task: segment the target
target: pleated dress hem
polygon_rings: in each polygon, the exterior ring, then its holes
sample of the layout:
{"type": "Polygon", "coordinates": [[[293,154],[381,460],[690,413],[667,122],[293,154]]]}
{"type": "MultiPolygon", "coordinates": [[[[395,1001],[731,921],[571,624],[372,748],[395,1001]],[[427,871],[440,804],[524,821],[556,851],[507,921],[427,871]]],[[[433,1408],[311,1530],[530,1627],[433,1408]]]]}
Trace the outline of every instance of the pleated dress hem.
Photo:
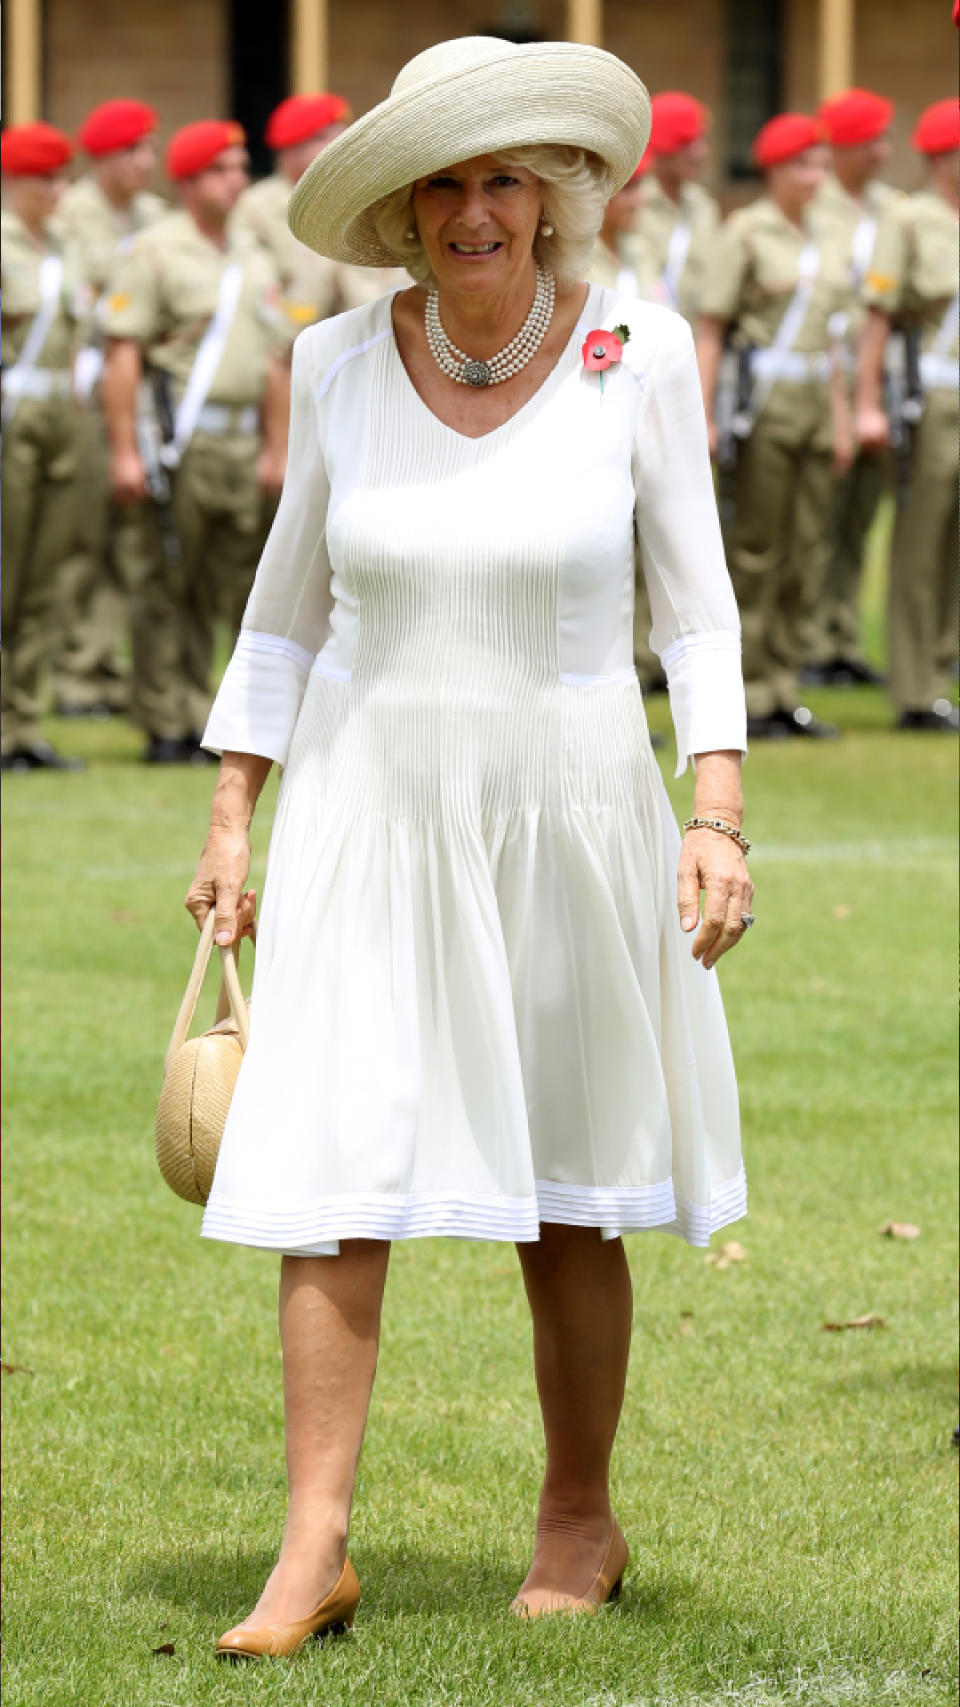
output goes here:
{"type": "Polygon", "coordinates": [[[344,1193],[296,1211],[252,1211],[249,1204],[233,1204],[221,1196],[204,1213],[203,1237],[296,1255],[336,1255],[342,1238],[390,1240],[432,1237],[457,1237],[480,1241],[536,1242],[541,1223],[596,1227],[610,1240],[625,1233],[652,1230],[673,1233],[695,1247],[706,1248],[712,1234],[747,1214],[746,1178],[742,1167],[737,1177],[713,1190],[708,1203],[692,1203],[677,1192],[671,1179],[645,1187],[594,1187],[548,1180],[536,1181],[534,1197],[514,1197],[424,1193],[410,1194],[344,1193]]]}

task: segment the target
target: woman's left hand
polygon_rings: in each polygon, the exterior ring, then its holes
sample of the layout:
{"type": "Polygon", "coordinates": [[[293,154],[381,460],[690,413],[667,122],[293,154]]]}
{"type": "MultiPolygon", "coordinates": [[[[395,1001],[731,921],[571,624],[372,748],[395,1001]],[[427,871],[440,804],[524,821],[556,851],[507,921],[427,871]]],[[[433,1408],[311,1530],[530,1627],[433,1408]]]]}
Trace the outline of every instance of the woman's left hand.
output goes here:
{"type": "Polygon", "coordinates": [[[747,932],[742,917],[751,913],[754,891],[742,849],[730,836],[709,829],[689,830],[684,836],[678,872],[678,901],[682,929],[688,933],[696,930],[692,951],[694,958],[701,960],[705,969],[710,970],[720,957],[739,942],[747,932]],[[700,907],[701,890],[704,894],[702,917],[700,907]]]}

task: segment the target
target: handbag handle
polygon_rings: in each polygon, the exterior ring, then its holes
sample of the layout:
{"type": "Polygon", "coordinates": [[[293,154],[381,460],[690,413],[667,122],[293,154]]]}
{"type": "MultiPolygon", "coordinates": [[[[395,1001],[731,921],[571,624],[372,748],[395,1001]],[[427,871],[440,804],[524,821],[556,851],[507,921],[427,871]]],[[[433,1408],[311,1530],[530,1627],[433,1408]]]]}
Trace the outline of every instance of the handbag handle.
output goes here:
{"type": "MultiPolygon", "coordinates": [[[[165,1073],[175,1053],[186,1041],[193,1019],[212,952],[216,913],[212,907],[203,924],[193,966],[165,1057],[164,1068],[165,1073]]],[[[240,983],[237,964],[240,941],[232,945],[220,946],[221,966],[221,981],[215,1023],[219,1023],[231,1012],[237,1026],[242,1050],[246,1051],[249,1035],[249,1022],[247,1006],[240,983]]]]}

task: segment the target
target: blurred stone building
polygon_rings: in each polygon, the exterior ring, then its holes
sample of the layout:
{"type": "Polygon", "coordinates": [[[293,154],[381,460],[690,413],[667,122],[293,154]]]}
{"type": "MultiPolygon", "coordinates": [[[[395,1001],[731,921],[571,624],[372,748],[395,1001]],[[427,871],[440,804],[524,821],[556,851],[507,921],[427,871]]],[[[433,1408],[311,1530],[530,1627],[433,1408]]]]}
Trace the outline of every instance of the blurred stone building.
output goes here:
{"type": "Polygon", "coordinates": [[[854,82],[878,89],[898,103],[890,179],[910,188],[918,176],[907,138],[920,108],[956,87],[957,40],[949,0],[835,0],[271,0],[7,0],[3,7],[3,118],[10,123],[41,115],[71,132],[91,105],[120,93],[145,99],[160,109],[165,133],[199,116],[236,116],[248,129],[257,170],[268,168],[260,140],[265,115],[290,90],[328,86],[347,95],[358,114],[384,97],[399,67],[413,54],[441,39],[459,34],[496,33],[520,41],[563,39],[597,42],[631,63],[651,89],[685,88],[707,103],[714,116],[712,178],[727,205],[755,191],[748,160],[749,140],[768,115],[782,107],[809,109],[822,97],[854,82]]]}

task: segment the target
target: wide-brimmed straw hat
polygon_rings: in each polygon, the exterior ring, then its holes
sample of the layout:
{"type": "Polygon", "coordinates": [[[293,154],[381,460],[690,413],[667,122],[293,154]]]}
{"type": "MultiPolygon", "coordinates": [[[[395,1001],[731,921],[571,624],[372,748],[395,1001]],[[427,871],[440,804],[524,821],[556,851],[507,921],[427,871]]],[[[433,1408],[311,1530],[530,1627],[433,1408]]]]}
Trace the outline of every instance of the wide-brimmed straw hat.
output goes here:
{"type": "Polygon", "coordinates": [[[396,266],[398,257],[378,237],[369,214],[370,206],[388,194],[457,162],[526,145],[558,144],[584,148],[603,159],[611,195],[629,180],[645,150],[650,130],[650,100],[645,86],[627,65],[603,49],[563,42],[518,45],[492,37],[464,37],[434,46],[409,61],[396,78],[390,95],[322,151],[295,186],[287,214],[293,235],[318,252],[344,262],[373,266],[396,266]]]}

